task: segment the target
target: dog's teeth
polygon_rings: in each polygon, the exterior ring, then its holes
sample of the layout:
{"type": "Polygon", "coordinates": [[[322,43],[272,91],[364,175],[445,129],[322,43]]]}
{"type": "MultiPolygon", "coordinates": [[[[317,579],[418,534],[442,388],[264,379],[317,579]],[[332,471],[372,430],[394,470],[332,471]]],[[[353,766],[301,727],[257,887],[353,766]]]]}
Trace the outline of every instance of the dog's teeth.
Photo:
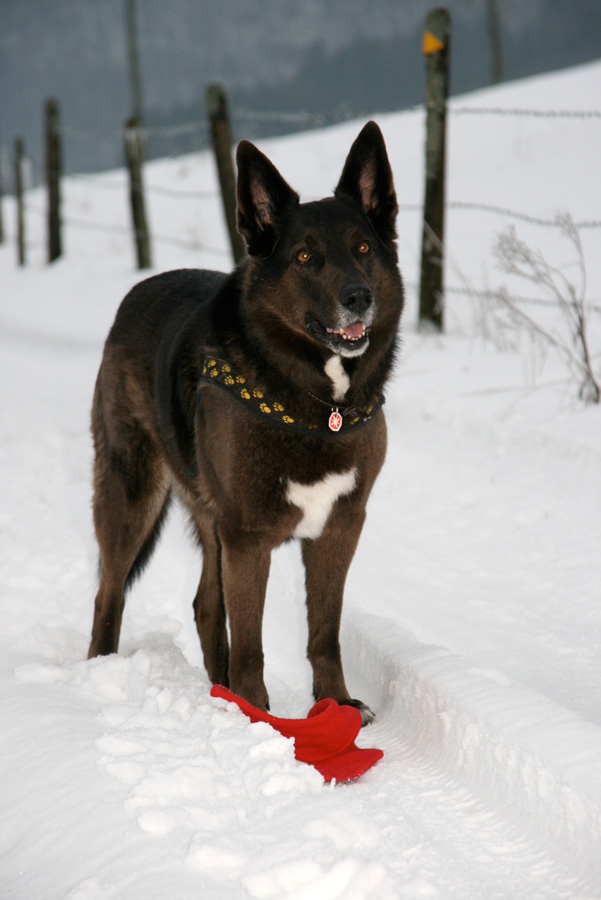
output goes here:
{"type": "Polygon", "coordinates": [[[359,341],[364,337],[366,333],[366,329],[364,328],[361,334],[356,336],[352,336],[348,335],[343,331],[340,332],[341,337],[346,341],[355,342],[359,341]]]}
{"type": "Polygon", "coordinates": [[[361,340],[365,336],[366,332],[366,328],[364,326],[361,334],[356,336],[348,335],[344,329],[344,328],[333,329],[326,327],[325,329],[328,334],[336,335],[345,341],[355,342],[361,340]]]}

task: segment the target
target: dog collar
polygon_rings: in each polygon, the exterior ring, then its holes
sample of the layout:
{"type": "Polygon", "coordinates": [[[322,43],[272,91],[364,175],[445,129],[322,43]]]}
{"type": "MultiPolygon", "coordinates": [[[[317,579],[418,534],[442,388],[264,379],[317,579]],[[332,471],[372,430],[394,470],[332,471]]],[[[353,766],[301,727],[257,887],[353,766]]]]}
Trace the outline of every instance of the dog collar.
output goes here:
{"type": "Polygon", "coordinates": [[[250,413],[256,417],[283,430],[305,435],[312,434],[324,434],[329,436],[339,434],[348,434],[365,426],[376,416],[385,401],[383,396],[374,398],[369,406],[362,408],[349,406],[343,407],[330,404],[308,391],[307,394],[329,409],[329,415],[323,417],[324,421],[319,424],[308,423],[286,408],[275,398],[266,396],[261,390],[248,386],[246,378],[235,371],[229,362],[216,356],[206,356],[203,361],[201,381],[211,384],[224,390],[250,413]]]}

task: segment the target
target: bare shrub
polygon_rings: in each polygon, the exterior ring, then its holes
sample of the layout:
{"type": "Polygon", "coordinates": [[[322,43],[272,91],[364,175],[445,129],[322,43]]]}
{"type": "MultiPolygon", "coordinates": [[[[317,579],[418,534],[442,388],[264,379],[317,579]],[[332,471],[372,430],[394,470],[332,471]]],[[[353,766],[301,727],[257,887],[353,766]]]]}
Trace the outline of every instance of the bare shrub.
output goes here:
{"type": "Polygon", "coordinates": [[[534,250],[518,237],[515,227],[511,226],[498,235],[493,248],[493,252],[502,270],[507,273],[524,279],[543,289],[549,299],[560,311],[567,333],[544,324],[536,317],[527,313],[505,286],[497,294],[497,300],[507,326],[522,330],[526,329],[530,335],[547,347],[555,347],[579,382],[579,396],[585,403],[599,403],[601,399],[601,378],[595,373],[587,331],[586,271],[583,250],[578,231],[569,213],[560,213],[555,218],[562,235],[571,243],[576,253],[577,284],[568,278],[561,269],[550,264],[539,250],[534,250]]]}

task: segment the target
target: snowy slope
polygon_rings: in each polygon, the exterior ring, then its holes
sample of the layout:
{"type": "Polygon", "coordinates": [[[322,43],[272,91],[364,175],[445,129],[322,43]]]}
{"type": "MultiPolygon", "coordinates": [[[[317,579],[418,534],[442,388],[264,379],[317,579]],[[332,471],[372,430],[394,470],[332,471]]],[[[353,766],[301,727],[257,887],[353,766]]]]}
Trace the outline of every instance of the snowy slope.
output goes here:
{"type": "MultiPolygon", "coordinates": [[[[379,712],[358,742],[385,749],[384,760],[354,785],[326,787],[315,770],[295,762],[290,742],[211,699],[190,611],[201,564],[175,511],[152,565],[128,598],[119,656],[86,662],[97,556],[91,526],[89,406],[103,341],[120,299],[134,281],[123,172],[70,180],[65,187],[66,257],[49,269],[43,265],[43,195],[33,192],[29,202],[30,266],[18,272],[11,243],[0,247],[0,773],[0,900],[162,900],[166,897],[343,900],[435,897],[449,899],[601,898],[601,552],[601,422],[598,408],[582,407],[563,363],[552,351],[543,358],[527,338],[509,349],[483,337],[483,322],[493,334],[495,322],[475,294],[507,282],[490,253],[494,236],[514,220],[482,209],[449,209],[447,282],[472,294],[450,294],[445,337],[427,337],[414,331],[422,176],[423,112],[381,118],[402,207],[399,221],[401,266],[409,287],[402,360],[388,395],[389,456],[371,500],[363,537],[349,577],[342,634],[349,687],[379,712]],[[115,227],[111,232],[85,227],[98,222],[115,227]]],[[[546,220],[564,208],[579,222],[599,220],[601,120],[454,114],[449,117],[449,201],[503,207],[546,220]]],[[[274,554],[265,621],[266,677],[275,715],[302,716],[311,705],[299,549],[290,545],[274,554]]],[[[153,231],[156,268],[230,265],[218,200],[150,193],[153,231]]],[[[267,143],[263,148],[306,199],[330,192],[360,122],[267,143]]],[[[601,63],[455,99],[454,108],[598,109],[601,63]]],[[[201,154],[148,166],[147,185],[178,191],[214,191],[215,179],[211,159],[201,154]]],[[[555,229],[515,221],[518,232],[572,273],[573,256],[555,229]]],[[[601,229],[582,228],[590,300],[601,304],[601,229]]],[[[601,315],[592,314],[590,339],[600,355],[601,315]]],[[[552,307],[535,307],[550,328],[562,327],[552,307]]],[[[11,229],[14,209],[5,199],[5,223],[11,229]]],[[[532,296],[534,287],[517,284],[516,292],[532,296]]]]}

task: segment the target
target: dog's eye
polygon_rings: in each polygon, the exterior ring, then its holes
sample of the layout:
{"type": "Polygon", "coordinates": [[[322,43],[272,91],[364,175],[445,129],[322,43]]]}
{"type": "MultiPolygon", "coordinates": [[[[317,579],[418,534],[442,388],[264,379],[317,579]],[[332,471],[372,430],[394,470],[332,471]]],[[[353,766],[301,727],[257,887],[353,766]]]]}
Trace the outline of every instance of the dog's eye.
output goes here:
{"type": "Polygon", "coordinates": [[[370,250],[370,246],[368,242],[367,241],[363,241],[359,244],[358,249],[359,253],[363,254],[367,254],[370,250]]]}
{"type": "Polygon", "coordinates": [[[302,264],[309,262],[311,258],[311,253],[307,249],[303,249],[297,252],[296,257],[297,261],[302,264]]]}

